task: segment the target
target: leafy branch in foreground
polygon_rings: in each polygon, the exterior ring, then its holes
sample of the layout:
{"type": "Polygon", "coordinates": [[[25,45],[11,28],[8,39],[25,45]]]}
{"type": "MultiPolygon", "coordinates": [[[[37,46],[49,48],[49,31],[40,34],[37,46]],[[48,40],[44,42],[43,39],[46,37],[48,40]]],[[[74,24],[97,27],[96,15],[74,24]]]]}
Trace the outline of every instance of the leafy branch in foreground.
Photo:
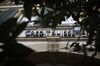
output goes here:
{"type": "MultiPolygon", "coordinates": [[[[50,24],[51,22],[52,24],[52,28],[57,28],[55,27],[59,24],[57,23],[60,23],[66,15],[68,17],[71,16],[74,18],[75,21],[76,19],[77,23],[81,25],[81,28],[86,30],[88,34],[88,36],[89,36],[87,41],[87,45],[91,45],[94,40],[95,42],[96,51],[95,51],[96,53],[98,49],[99,50],[100,46],[98,44],[100,43],[98,43],[99,41],[98,36],[99,38],[99,33],[98,35],[99,29],[97,28],[100,28],[100,22],[99,24],[100,18],[100,0],[31,0],[27,2],[29,3],[25,3],[28,1],[26,0],[22,0],[24,1],[24,5],[28,6],[26,7],[24,7],[25,12],[25,16],[28,17],[29,21],[30,20],[32,12],[31,13],[32,8],[32,4],[36,9],[38,7],[35,5],[40,4],[40,9],[42,9],[41,13],[39,13],[43,15],[41,16],[40,16],[42,20],[42,25],[45,26],[50,24]],[[43,14],[46,12],[44,11],[45,9],[46,8],[52,9],[46,14],[43,14]],[[27,7],[30,7],[28,8],[29,10],[30,11],[26,11],[27,7]],[[95,37],[97,38],[94,38],[95,37]],[[98,45],[98,48],[97,46],[98,45]]],[[[39,10],[36,10],[36,14],[38,11],[39,10]]],[[[36,15],[38,15],[37,13],[36,15]]]]}

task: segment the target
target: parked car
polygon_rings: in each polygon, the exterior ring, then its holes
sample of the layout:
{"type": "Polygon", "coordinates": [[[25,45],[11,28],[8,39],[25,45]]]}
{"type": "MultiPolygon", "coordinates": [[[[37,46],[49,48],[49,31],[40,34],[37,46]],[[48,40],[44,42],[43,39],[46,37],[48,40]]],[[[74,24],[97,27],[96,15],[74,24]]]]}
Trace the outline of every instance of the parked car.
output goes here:
{"type": "Polygon", "coordinates": [[[35,32],[33,30],[31,33],[31,37],[35,37],[35,32]]]}
{"type": "Polygon", "coordinates": [[[80,29],[82,28],[78,27],[75,27],[74,29],[75,35],[79,35],[80,33],[80,29]]]}
{"type": "Polygon", "coordinates": [[[65,29],[64,33],[64,37],[67,37],[67,33],[65,29]]]}
{"type": "Polygon", "coordinates": [[[31,31],[29,30],[28,29],[25,33],[26,38],[27,37],[30,37],[31,35],[31,31]]]}
{"type": "Polygon", "coordinates": [[[53,30],[52,33],[52,35],[56,35],[55,32],[55,30],[53,30]]]}
{"type": "Polygon", "coordinates": [[[43,31],[40,31],[39,35],[41,36],[39,37],[43,37],[44,34],[43,31]]]}
{"type": "Polygon", "coordinates": [[[71,31],[69,29],[68,33],[68,37],[71,37],[71,31]]]}
{"type": "Polygon", "coordinates": [[[36,37],[40,36],[39,35],[39,31],[36,31],[35,36],[36,37]]]}
{"type": "Polygon", "coordinates": [[[60,32],[58,31],[57,30],[57,35],[60,36],[60,32]]]}
{"type": "Polygon", "coordinates": [[[73,29],[72,31],[71,34],[72,32],[72,37],[75,37],[75,31],[73,29]]]}

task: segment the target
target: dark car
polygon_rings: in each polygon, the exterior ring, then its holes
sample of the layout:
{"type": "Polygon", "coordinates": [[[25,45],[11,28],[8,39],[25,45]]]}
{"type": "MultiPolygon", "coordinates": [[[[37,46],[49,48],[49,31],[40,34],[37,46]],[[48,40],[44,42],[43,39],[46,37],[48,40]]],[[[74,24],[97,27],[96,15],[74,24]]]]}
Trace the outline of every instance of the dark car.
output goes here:
{"type": "Polygon", "coordinates": [[[29,30],[28,29],[25,33],[26,38],[27,37],[30,37],[31,35],[31,31],[29,30]]]}
{"type": "Polygon", "coordinates": [[[75,31],[73,29],[72,36],[73,37],[75,37],[75,31]]]}
{"type": "Polygon", "coordinates": [[[40,35],[39,33],[40,37],[43,37],[44,34],[43,31],[40,31],[40,35]]]}
{"type": "Polygon", "coordinates": [[[69,29],[68,33],[68,37],[71,37],[71,31],[69,29]]]}
{"type": "Polygon", "coordinates": [[[35,36],[36,37],[38,37],[39,33],[39,31],[36,31],[35,36]]]}
{"type": "Polygon", "coordinates": [[[56,35],[54,29],[52,32],[52,35],[56,35]]]}
{"type": "Polygon", "coordinates": [[[75,34],[73,32],[72,37],[75,37],[75,34]]]}
{"type": "Polygon", "coordinates": [[[67,33],[68,32],[64,31],[64,37],[67,37],[67,33]]]}
{"type": "Polygon", "coordinates": [[[33,30],[31,33],[31,37],[35,37],[35,32],[33,30]]]}

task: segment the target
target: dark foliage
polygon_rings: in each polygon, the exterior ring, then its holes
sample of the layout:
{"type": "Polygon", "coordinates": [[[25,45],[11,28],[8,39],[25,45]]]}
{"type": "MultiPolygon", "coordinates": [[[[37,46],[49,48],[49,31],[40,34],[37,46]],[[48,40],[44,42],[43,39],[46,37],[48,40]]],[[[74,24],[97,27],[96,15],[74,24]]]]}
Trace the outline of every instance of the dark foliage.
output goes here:
{"type": "Polygon", "coordinates": [[[1,3],[6,0],[0,0],[0,4],[1,3]]]}
{"type": "Polygon", "coordinates": [[[20,4],[19,3],[19,0],[14,0],[16,5],[20,4]]]}
{"type": "MultiPolygon", "coordinates": [[[[2,50],[4,51],[0,52],[0,62],[6,62],[4,63],[9,62],[13,59],[16,61],[18,59],[19,60],[23,59],[24,60],[24,58],[33,52],[35,52],[33,50],[29,48],[24,46],[24,45],[17,43],[16,38],[23,30],[26,26],[28,22],[25,22],[21,24],[17,24],[16,21],[17,23],[17,19],[13,18],[11,18],[5,22],[4,23],[0,25],[0,43],[3,43],[3,45],[0,45],[0,49],[4,49],[2,50]]],[[[25,63],[24,61],[22,62],[25,63]]],[[[11,63],[14,64],[15,64],[15,63],[11,63]]],[[[17,63],[19,62],[15,62],[17,63]]]]}
{"type": "Polygon", "coordinates": [[[25,16],[30,20],[31,20],[32,8],[32,0],[24,0],[24,8],[25,16]]]}

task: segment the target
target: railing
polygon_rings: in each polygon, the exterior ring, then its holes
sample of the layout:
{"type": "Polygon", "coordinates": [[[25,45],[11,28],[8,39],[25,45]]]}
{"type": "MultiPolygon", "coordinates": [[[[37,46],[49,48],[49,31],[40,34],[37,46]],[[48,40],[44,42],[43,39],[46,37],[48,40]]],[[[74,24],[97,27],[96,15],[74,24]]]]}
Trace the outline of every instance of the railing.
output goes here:
{"type": "MultiPolygon", "coordinates": [[[[35,38],[37,37],[33,38],[19,37],[21,38],[16,38],[17,41],[47,41],[47,40],[46,36],[45,38],[35,38]]],[[[77,40],[77,38],[60,38],[60,41],[73,41],[77,40]]],[[[87,38],[80,38],[79,42],[80,41],[87,41],[87,38]]],[[[51,38],[51,40],[52,40],[52,39],[51,38]]]]}

